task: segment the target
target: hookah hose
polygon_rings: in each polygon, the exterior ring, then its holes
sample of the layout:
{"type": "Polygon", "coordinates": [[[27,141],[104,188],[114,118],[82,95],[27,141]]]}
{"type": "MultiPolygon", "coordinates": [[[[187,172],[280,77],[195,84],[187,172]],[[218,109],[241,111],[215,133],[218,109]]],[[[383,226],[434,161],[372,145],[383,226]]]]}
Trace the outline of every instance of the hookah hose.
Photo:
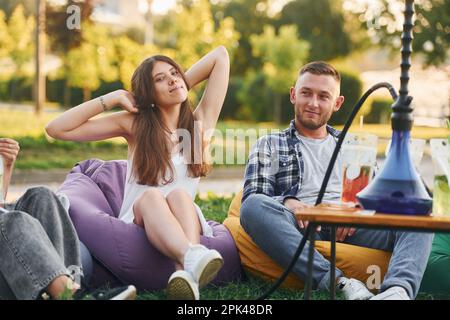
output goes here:
{"type": "MultiPolygon", "coordinates": [[[[368,97],[375,91],[381,88],[385,88],[388,89],[390,94],[394,101],[398,98],[398,96],[393,86],[385,81],[380,83],[376,84],[366,91],[362,97],[358,100],[345,124],[337,142],[328,166],[315,204],[316,206],[321,203],[330,177],[336,160],[346,134],[359,110],[368,97]]],[[[262,295],[257,298],[257,300],[263,300],[267,298],[281,285],[292,269],[301,253],[311,232],[315,232],[310,229],[312,229],[311,224],[308,225],[296,251],[293,256],[291,261],[283,273],[271,287],[265,291],[262,295]]]]}

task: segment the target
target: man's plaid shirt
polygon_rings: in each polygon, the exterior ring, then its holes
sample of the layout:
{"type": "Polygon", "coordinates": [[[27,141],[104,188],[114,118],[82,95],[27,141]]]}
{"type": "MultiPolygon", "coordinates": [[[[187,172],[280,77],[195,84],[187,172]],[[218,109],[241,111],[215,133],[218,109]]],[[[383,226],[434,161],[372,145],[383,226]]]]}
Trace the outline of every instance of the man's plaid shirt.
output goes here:
{"type": "MultiPolygon", "coordinates": [[[[251,194],[264,194],[273,198],[281,203],[287,198],[296,197],[300,185],[303,183],[304,163],[301,151],[300,141],[296,134],[295,122],[292,120],[289,127],[280,132],[260,137],[250,152],[245,172],[245,181],[242,202],[251,194]]],[[[327,125],[327,132],[337,139],[341,133],[337,130],[327,125]]]]}

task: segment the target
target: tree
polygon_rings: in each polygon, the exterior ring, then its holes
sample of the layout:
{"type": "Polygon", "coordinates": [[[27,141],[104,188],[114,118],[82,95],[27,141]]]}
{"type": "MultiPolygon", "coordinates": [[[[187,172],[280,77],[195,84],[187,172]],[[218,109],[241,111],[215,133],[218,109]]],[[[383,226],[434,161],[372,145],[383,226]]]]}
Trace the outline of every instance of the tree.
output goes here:
{"type": "Polygon", "coordinates": [[[118,77],[124,87],[128,90],[131,88],[131,78],[133,73],[141,61],[147,57],[156,54],[164,54],[170,56],[174,55],[174,51],[160,50],[155,46],[150,44],[146,45],[142,45],[123,35],[114,39],[114,43],[116,55],[116,64],[118,71],[118,77]]]}
{"type": "Polygon", "coordinates": [[[0,59],[7,57],[8,57],[14,45],[13,40],[9,33],[8,27],[6,21],[4,12],[0,10],[0,59]]]}
{"type": "Polygon", "coordinates": [[[293,24],[297,26],[300,37],[310,43],[310,59],[315,60],[328,60],[349,54],[353,46],[351,38],[347,33],[345,27],[345,22],[342,10],[342,1],[338,0],[296,0],[286,4],[282,9],[280,17],[277,22],[278,26],[293,24]]]}
{"type": "MultiPolygon", "coordinates": [[[[7,25],[4,12],[0,10],[0,61],[7,59],[10,55],[12,48],[13,50],[14,44],[12,38],[9,34],[8,26],[7,25]]],[[[0,80],[9,80],[13,74],[13,70],[6,70],[6,68],[2,68],[2,72],[0,72],[0,80]]]]}
{"type": "Polygon", "coordinates": [[[36,15],[35,38],[35,76],[34,89],[35,109],[35,113],[39,116],[41,113],[45,103],[46,99],[46,76],[44,70],[46,38],[45,35],[46,2],[45,0],[44,0],[36,0],[36,15]]]}
{"type": "Polygon", "coordinates": [[[32,16],[26,17],[24,12],[24,8],[22,5],[18,5],[14,10],[8,22],[8,31],[14,45],[10,52],[10,56],[15,65],[16,71],[16,76],[24,76],[26,73],[24,69],[24,64],[32,60],[34,51],[34,38],[35,20],[32,16]]]}
{"type": "Polygon", "coordinates": [[[84,101],[89,100],[93,90],[97,89],[100,85],[99,71],[96,63],[95,52],[95,46],[88,43],[83,43],[80,47],[70,50],[67,56],[67,72],[66,76],[69,86],[74,87],[78,87],[83,89],[83,97],[84,101]]]}
{"type": "Polygon", "coordinates": [[[47,7],[46,31],[50,41],[50,47],[53,52],[63,55],[67,53],[69,50],[81,45],[83,28],[67,28],[67,22],[69,16],[66,9],[72,6],[79,7],[80,19],[81,25],[90,21],[90,17],[93,11],[93,0],[81,1],[69,0],[66,5],[60,5],[52,3],[49,3],[47,7]]]}
{"type": "MultiPolygon", "coordinates": [[[[415,21],[413,47],[413,54],[422,54],[425,58],[425,65],[439,65],[446,62],[449,57],[450,29],[450,5],[449,0],[415,0],[415,21]]],[[[358,6],[354,5],[350,7],[356,16],[362,21],[362,25],[368,32],[372,39],[375,43],[388,48],[393,51],[398,52],[401,46],[401,35],[404,18],[402,13],[404,9],[404,0],[374,0],[369,3],[363,4],[358,6]]]]}
{"type": "Polygon", "coordinates": [[[89,22],[82,25],[83,32],[81,45],[69,51],[67,58],[67,71],[66,75],[69,86],[83,88],[83,99],[88,101],[91,97],[91,92],[99,87],[101,80],[108,81],[113,81],[118,79],[118,69],[114,66],[115,58],[115,48],[106,28],[89,22]]]}
{"type": "Polygon", "coordinates": [[[265,25],[273,24],[273,20],[268,15],[268,0],[236,0],[234,1],[221,1],[212,6],[213,16],[218,25],[224,18],[229,17],[234,18],[236,31],[240,33],[239,44],[235,51],[231,68],[231,74],[235,76],[242,76],[246,74],[249,69],[257,69],[261,67],[262,63],[260,59],[252,54],[252,50],[250,42],[250,36],[254,34],[261,34],[265,25]]]}
{"type": "Polygon", "coordinates": [[[24,9],[24,11],[27,16],[35,13],[35,0],[2,0],[0,3],[0,10],[1,10],[5,13],[7,17],[10,16],[18,5],[22,5],[24,9]]]}
{"type": "Polygon", "coordinates": [[[298,68],[305,62],[308,56],[309,45],[307,41],[299,40],[297,32],[297,27],[293,25],[281,27],[277,36],[274,27],[265,25],[263,34],[259,35],[254,35],[249,38],[252,45],[254,55],[259,57],[264,61],[263,70],[268,87],[275,93],[275,111],[274,118],[277,123],[281,123],[282,116],[281,112],[282,94],[287,93],[289,89],[293,84],[296,78],[298,72],[298,68]]]}
{"type": "MultiPolygon", "coordinates": [[[[230,17],[225,18],[216,26],[213,19],[210,2],[206,0],[183,0],[178,2],[176,8],[165,17],[158,28],[157,32],[165,34],[160,38],[166,38],[166,44],[158,41],[158,45],[162,47],[171,49],[174,54],[170,56],[185,69],[189,67],[214,48],[220,45],[225,46],[228,50],[233,66],[233,54],[235,49],[238,45],[239,34],[234,27],[234,19],[230,17]],[[160,27],[163,26],[164,30],[160,27]]],[[[194,101],[199,97],[199,93],[203,86],[193,89],[191,97],[194,101]]]]}
{"type": "Polygon", "coordinates": [[[66,75],[69,74],[68,52],[71,50],[80,46],[82,41],[82,28],[76,28],[70,29],[66,27],[68,17],[67,9],[71,6],[77,6],[80,10],[80,21],[82,25],[88,23],[93,10],[93,1],[89,0],[81,2],[73,0],[69,0],[66,5],[60,5],[53,3],[49,3],[47,7],[46,31],[48,36],[51,51],[59,55],[62,61],[62,70],[61,75],[65,77],[64,96],[64,100],[63,104],[67,107],[70,107],[70,89],[66,75]]]}
{"type": "Polygon", "coordinates": [[[184,67],[189,67],[194,63],[202,56],[218,45],[224,45],[228,50],[231,57],[238,44],[239,35],[234,28],[234,19],[230,17],[224,18],[216,28],[212,15],[211,6],[208,0],[199,0],[197,1],[183,1],[178,4],[174,15],[168,15],[171,20],[172,29],[166,31],[173,36],[167,46],[174,49],[175,55],[174,59],[184,67]]]}
{"type": "Polygon", "coordinates": [[[261,69],[256,71],[252,70],[249,70],[243,79],[237,77],[239,84],[236,94],[240,105],[239,109],[234,111],[232,115],[233,119],[248,120],[259,122],[270,122],[274,120],[273,117],[274,112],[272,102],[274,99],[274,92],[268,88],[266,76],[261,69]]]}

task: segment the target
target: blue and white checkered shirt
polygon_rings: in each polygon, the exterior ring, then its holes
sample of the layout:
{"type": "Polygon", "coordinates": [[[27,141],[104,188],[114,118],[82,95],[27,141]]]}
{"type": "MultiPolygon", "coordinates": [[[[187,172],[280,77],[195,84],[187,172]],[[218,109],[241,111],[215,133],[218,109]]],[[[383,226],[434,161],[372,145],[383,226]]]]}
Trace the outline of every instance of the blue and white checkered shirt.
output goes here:
{"type": "MultiPolygon", "coordinates": [[[[264,194],[273,198],[281,203],[287,198],[295,198],[300,186],[303,182],[304,168],[304,163],[300,147],[300,141],[296,135],[295,121],[292,120],[289,127],[280,132],[260,137],[250,152],[245,172],[245,179],[242,203],[250,194],[264,194]]],[[[327,132],[337,139],[341,135],[339,131],[327,125],[327,132]]]]}

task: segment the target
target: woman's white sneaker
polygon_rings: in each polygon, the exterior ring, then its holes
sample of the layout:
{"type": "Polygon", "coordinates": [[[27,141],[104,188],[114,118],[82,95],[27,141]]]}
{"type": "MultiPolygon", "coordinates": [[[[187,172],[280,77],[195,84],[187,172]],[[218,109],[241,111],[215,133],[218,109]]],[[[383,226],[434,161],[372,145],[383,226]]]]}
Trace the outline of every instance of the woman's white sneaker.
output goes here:
{"type": "Polygon", "coordinates": [[[223,259],[219,252],[213,249],[209,249],[202,245],[191,245],[184,257],[184,270],[189,272],[192,276],[194,280],[198,283],[200,288],[202,288],[214,279],[219,271],[223,265],[223,259]]]}
{"type": "Polygon", "coordinates": [[[198,283],[194,280],[189,272],[182,270],[180,270],[173,273],[169,279],[168,284],[166,291],[169,300],[199,300],[199,292],[198,283]]]}

